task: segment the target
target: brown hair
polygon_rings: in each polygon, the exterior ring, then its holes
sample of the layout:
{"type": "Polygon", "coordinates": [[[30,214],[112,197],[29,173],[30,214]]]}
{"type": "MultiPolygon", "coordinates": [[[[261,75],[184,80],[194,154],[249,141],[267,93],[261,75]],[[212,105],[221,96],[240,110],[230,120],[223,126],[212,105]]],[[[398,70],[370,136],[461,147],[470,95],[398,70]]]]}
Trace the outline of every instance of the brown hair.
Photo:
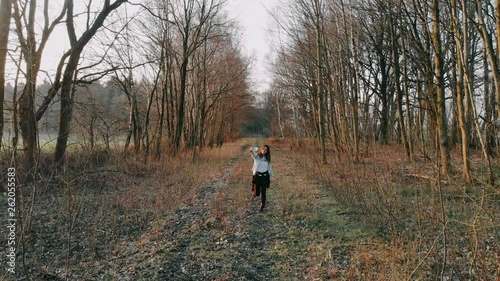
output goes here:
{"type": "Polygon", "coordinates": [[[260,147],[258,155],[261,157],[265,157],[268,162],[270,163],[271,161],[271,154],[270,150],[269,145],[265,144],[267,145],[263,145],[260,147]],[[267,148],[267,152],[266,154],[262,154],[261,151],[264,147],[267,148]]]}

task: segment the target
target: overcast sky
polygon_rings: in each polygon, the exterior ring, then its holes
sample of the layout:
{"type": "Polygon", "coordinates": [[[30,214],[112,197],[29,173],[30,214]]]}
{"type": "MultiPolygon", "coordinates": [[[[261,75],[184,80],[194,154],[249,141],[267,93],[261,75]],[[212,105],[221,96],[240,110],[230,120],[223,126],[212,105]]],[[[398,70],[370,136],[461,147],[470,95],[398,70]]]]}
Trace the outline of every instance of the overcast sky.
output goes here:
{"type": "Polygon", "coordinates": [[[236,17],[242,28],[242,36],[243,50],[247,56],[253,59],[252,77],[253,85],[251,85],[253,90],[264,91],[269,85],[271,77],[269,70],[269,64],[270,60],[267,56],[270,54],[271,48],[270,44],[271,40],[268,30],[270,27],[270,17],[267,11],[273,11],[280,0],[228,0],[228,7],[233,17],[236,17]]]}

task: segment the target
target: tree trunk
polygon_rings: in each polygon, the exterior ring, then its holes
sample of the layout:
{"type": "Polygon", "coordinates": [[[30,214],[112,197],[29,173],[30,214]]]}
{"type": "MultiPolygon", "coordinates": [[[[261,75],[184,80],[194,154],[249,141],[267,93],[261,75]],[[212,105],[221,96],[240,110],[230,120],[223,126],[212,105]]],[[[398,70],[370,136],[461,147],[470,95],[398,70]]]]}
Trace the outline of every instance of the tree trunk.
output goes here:
{"type": "Polygon", "coordinates": [[[174,156],[178,153],[180,146],[180,142],[182,134],[184,127],[184,119],[185,101],[187,82],[187,69],[189,61],[188,52],[188,39],[189,25],[185,30],[185,37],[183,43],[183,49],[182,62],[180,72],[180,92],[179,101],[177,109],[176,124],[175,135],[173,140],[172,153],[174,156]]]}
{"type": "Polygon", "coordinates": [[[127,155],[129,147],[133,132],[133,112],[131,103],[129,97],[129,119],[127,133],[126,139],[124,147],[124,155],[127,155]]]}
{"type": "Polygon", "coordinates": [[[5,94],[5,71],[8,40],[9,34],[9,30],[11,17],[12,5],[12,0],[2,0],[0,7],[0,152],[2,147],[4,126],[4,109],[3,107],[5,94]]]}
{"type": "Polygon", "coordinates": [[[36,118],[34,113],[35,103],[36,81],[36,77],[33,76],[33,72],[29,67],[26,72],[28,77],[32,77],[26,83],[19,101],[19,124],[21,133],[23,140],[25,168],[28,174],[34,174],[36,154],[37,140],[37,131],[36,118]]]}
{"type": "Polygon", "coordinates": [[[320,5],[318,1],[315,2],[316,8],[316,27],[316,34],[317,44],[316,48],[317,64],[317,96],[319,104],[318,105],[319,125],[319,129],[321,148],[321,156],[323,164],[327,164],[326,151],[326,143],[325,120],[325,115],[323,77],[323,60],[321,38],[322,33],[321,26],[321,9],[320,5]]]}
{"type": "MultiPolygon", "coordinates": [[[[142,124],[138,105],[137,100],[137,94],[133,86],[133,80],[132,75],[128,75],[130,76],[123,82],[121,82],[123,89],[128,98],[130,111],[129,128],[127,138],[126,150],[127,150],[130,142],[131,137],[133,137],[134,145],[134,152],[136,155],[140,152],[141,146],[141,142],[143,134],[142,124]]],[[[155,94],[152,90],[150,103],[152,103],[152,96],[155,94]]],[[[147,114],[149,114],[150,106],[149,104],[147,114]]]]}
{"type": "MultiPolygon", "coordinates": [[[[157,160],[161,158],[161,147],[163,140],[163,130],[166,106],[167,89],[167,85],[164,84],[164,86],[162,89],[162,93],[160,111],[159,121],[157,138],[156,140],[156,144],[155,159],[158,159],[157,160]]],[[[169,79],[166,76],[165,79],[169,79]]]]}
{"type": "Polygon", "coordinates": [[[63,76],[61,91],[60,95],[61,103],[58,135],[55,152],[55,162],[59,168],[62,168],[64,164],[64,157],[71,127],[71,123],[73,108],[73,100],[74,94],[73,87],[73,76],[78,66],[81,50],[77,49],[71,54],[63,76]]]}
{"type": "Polygon", "coordinates": [[[471,95],[472,111],[474,123],[478,136],[479,142],[480,142],[483,154],[484,157],[487,162],[488,175],[489,175],[488,183],[490,186],[494,186],[495,180],[495,176],[493,171],[491,158],[487,151],[486,145],[484,141],[481,133],[480,126],[478,120],[479,117],[476,108],[475,101],[472,96],[472,92],[469,92],[469,95],[471,95]]]}
{"type": "Polygon", "coordinates": [[[404,120],[403,109],[403,92],[401,86],[401,79],[400,81],[401,74],[399,58],[399,50],[397,30],[396,24],[398,24],[394,18],[395,14],[391,12],[390,35],[391,37],[393,69],[394,78],[396,91],[396,102],[399,133],[402,142],[405,148],[408,159],[412,158],[410,155],[410,150],[407,138],[406,128],[404,120]]]}
{"type": "MultiPolygon", "coordinates": [[[[349,83],[352,83],[350,88],[352,92],[351,102],[352,118],[352,137],[354,160],[355,164],[360,162],[359,136],[359,114],[358,110],[359,96],[359,91],[358,72],[356,67],[357,47],[355,43],[354,33],[352,23],[349,29],[350,31],[348,37],[345,11],[343,6],[343,2],[341,1],[343,13],[345,33],[349,51],[349,70],[350,74],[349,83]]],[[[350,8],[350,20],[354,22],[352,10],[352,5],[350,0],[349,0],[350,8]]]]}
{"type": "Polygon", "coordinates": [[[464,27],[462,32],[459,28],[458,10],[456,0],[452,0],[452,6],[453,28],[455,36],[455,40],[457,60],[457,71],[458,71],[456,87],[456,104],[458,119],[458,123],[460,131],[462,154],[463,161],[462,170],[463,176],[467,183],[472,181],[472,176],[470,168],[469,153],[468,130],[465,116],[464,101],[464,74],[468,59],[468,48],[462,48],[462,46],[467,46],[468,38],[467,34],[468,30],[466,28],[468,19],[466,13],[466,7],[464,7],[463,12],[464,27]]]}
{"type": "MultiPolygon", "coordinates": [[[[329,117],[329,132],[331,139],[331,141],[334,145],[336,152],[337,156],[339,156],[340,146],[339,142],[338,129],[338,124],[336,116],[337,108],[335,101],[335,92],[336,94],[335,88],[334,75],[332,72],[330,60],[330,51],[328,46],[328,42],[325,37],[325,55],[326,77],[328,77],[327,82],[327,91],[329,95],[329,113],[328,111],[329,117]]],[[[294,123],[295,121],[295,112],[294,115],[294,123]]]]}
{"type": "Polygon", "coordinates": [[[418,111],[418,118],[417,122],[418,126],[418,135],[420,142],[420,149],[422,153],[422,154],[427,155],[426,147],[426,143],[424,131],[424,128],[426,112],[424,104],[424,96],[421,82],[417,82],[417,95],[418,95],[417,99],[419,104],[418,111]]]}
{"type": "MultiPolygon", "coordinates": [[[[496,0],[495,8],[496,28],[496,37],[497,41],[496,48],[496,54],[497,64],[496,73],[495,75],[499,76],[500,74],[500,73],[498,73],[500,70],[499,63],[500,65],[500,11],[500,0],[496,0]]],[[[497,115],[496,113],[497,118],[500,117],[500,82],[496,82],[496,97],[497,111],[497,115]]]]}
{"type": "MultiPolygon", "coordinates": [[[[13,106],[12,121],[12,129],[13,133],[12,140],[12,157],[13,161],[16,159],[17,151],[19,136],[18,115],[18,97],[17,99],[18,87],[19,83],[18,83],[21,70],[18,66],[18,68],[16,74],[14,85],[12,101],[13,106]]],[[[23,54],[21,51],[20,54],[19,61],[22,61],[23,54]]]]}
{"type": "MultiPolygon", "coordinates": [[[[29,9],[29,19],[27,25],[27,36],[26,41],[21,43],[28,50],[25,50],[26,68],[26,83],[19,101],[20,126],[24,147],[24,157],[27,173],[29,177],[35,173],[34,169],[35,165],[37,140],[37,128],[35,114],[35,97],[37,78],[40,65],[40,58],[37,58],[35,33],[34,29],[35,23],[36,1],[31,1],[29,9]]],[[[19,25],[18,28],[18,35],[22,32],[19,25]]],[[[16,12],[16,16],[20,13],[16,12]]]]}
{"type": "Polygon", "coordinates": [[[12,1],[13,9],[13,17],[16,28],[16,32],[26,65],[25,77],[26,83],[22,95],[19,100],[19,125],[23,139],[25,166],[29,179],[37,172],[34,170],[37,157],[37,133],[37,118],[35,112],[35,95],[38,73],[40,69],[40,65],[43,51],[47,41],[54,28],[63,19],[66,9],[66,1],[59,16],[55,18],[53,22],[49,25],[48,12],[48,1],[44,1],[43,10],[44,8],[43,25],[36,22],[37,18],[36,12],[38,5],[36,0],[32,0],[23,4],[23,11],[20,10],[18,1],[12,1]],[[36,38],[37,35],[35,26],[42,26],[41,38],[36,38]],[[24,11],[29,5],[28,12],[24,11]]]}
{"type": "MultiPolygon", "coordinates": [[[[497,48],[497,52],[494,51],[492,39],[492,34],[488,32],[486,24],[483,16],[482,9],[482,5],[481,1],[475,1],[477,15],[478,17],[479,28],[479,32],[484,43],[485,47],[492,71],[491,72],[493,79],[495,87],[495,91],[497,116],[500,116],[500,75],[499,60],[500,58],[498,53],[500,48],[498,45],[497,48]]],[[[500,0],[496,0],[496,13],[497,21],[496,30],[498,36],[500,26],[499,28],[498,18],[500,14],[498,10],[499,2],[500,0]]],[[[497,44],[500,39],[497,38],[497,44]]]]}
{"type": "Polygon", "coordinates": [[[432,15],[433,13],[433,29],[432,36],[435,53],[434,60],[435,64],[436,86],[437,90],[436,97],[436,110],[437,124],[438,144],[440,159],[441,171],[443,175],[447,175],[450,171],[450,166],[449,143],[447,126],[445,96],[445,90],[443,68],[443,55],[441,47],[440,30],[440,17],[439,0],[433,0],[432,15]]]}
{"type": "Polygon", "coordinates": [[[493,157],[497,156],[495,148],[496,144],[495,136],[496,136],[494,119],[492,117],[496,115],[493,106],[495,102],[495,99],[493,91],[491,91],[491,87],[488,70],[489,70],[488,62],[487,60],[486,53],[484,50],[483,55],[484,81],[483,85],[484,91],[483,97],[484,99],[485,125],[485,130],[486,140],[485,144],[487,153],[493,157]]]}
{"type": "MultiPolygon", "coordinates": [[[[142,134],[142,137],[145,138],[145,142],[143,146],[143,148],[145,151],[145,157],[144,161],[147,161],[149,154],[151,142],[150,137],[149,127],[150,122],[151,110],[154,98],[157,93],[158,85],[158,81],[161,69],[160,69],[158,73],[156,75],[154,84],[150,94],[149,95],[147,109],[146,113],[144,126],[142,134]]],[[[160,107],[159,112],[160,110],[160,115],[163,114],[163,108],[160,107]]],[[[160,64],[162,63],[163,57],[161,57],[160,60],[160,64]]],[[[162,53],[163,55],[163,50],[162,53]]]]}
{"type": "Polygon", "coordinates": [[[406,113],[407,137],[408,149],[411,163],[415,160],[414,156],[414,144],[412,131],[413,131],[412,121],[413,116],[412,111],[410,107],[410,102],[408,86],[408,65],[406,53],[404,36],[402,37],[403,55],[403,93],[405,98],[406,108],[406,113]]]}
{"type": "Polygon", "coordinates": [[[143,132],[142,124],[138,105],[137,100],[137,95],[136,90],[132,89],[132,85],[130,85],[131,89],[130,88],[131,94],[133,118],[133,127],[134,147],[134,151],[136,155],[139,154],[141,147],[141,143],[143,132]]]}
{"type": "Polygon", "coordinates": [[[276,100],[277,114],[277,119],[280,131],[280,138],[284,138],[284,133],[282,123],[280,103],[280,96],[276,96],[276,100]]]}

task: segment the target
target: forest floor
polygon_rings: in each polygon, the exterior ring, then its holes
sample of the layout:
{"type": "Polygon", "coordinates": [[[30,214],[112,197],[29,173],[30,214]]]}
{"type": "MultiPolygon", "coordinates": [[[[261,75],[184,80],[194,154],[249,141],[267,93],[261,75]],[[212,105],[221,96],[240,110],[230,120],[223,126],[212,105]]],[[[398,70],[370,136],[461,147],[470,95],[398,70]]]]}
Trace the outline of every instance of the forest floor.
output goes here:
{"type": "Polygon", "coordinates": [[[278,150],[273,156],[274,168],[277,173],[268,192],[268,201],[264,213],[259,212],[260,198],[251,199],[249,169],[252,163],[249,153],[243,148],[243,152],[231,158],[224,167],[221,175],[197,190],[194,196],[177,209],[159,226],[137,241],[127,244],[119,249],[117,257],[111,264],[106,274],[113,280],[273,280],[322,279],[344,275],[349,258],[343,254],[349,251],[353,239],[360,241],[368,236],[362,228],[349,221],[327,192],[322,192],[317,183],[310,181],[290,159],[286,157],[288,152],[278,150]]]}
{"type": "MultiPolygon", "coordinates": [[[[272,144],[272,159],[275,175],[268,190],[265,212],[259,212],[260,198],[251,198],[250,185],[252,160],[247,150],[248,146],[263,140],[244,140],[224,146],[225,153],[219,155],[207,154],[209,159],[201,164],[193,164],[143,168],[140,164],[134,163],[125,168],[107,166],[99,170],[98,176],[91,172],[79,173],[71,182],[61,181],[56,189],[52,182],[38,187],[34,204],[27,198],[25,205],[32,206],[31,229],[26,236],[22,255],[18,253],[16,280],[306,280],[399,280],[408,274],[403,253],[382,239],[376,226],[360,219],[338,202],[329,183],[306,171],[298,162],[290,145],[285,143],[272,144]]],[[[13,275],[0,275],[0,280],[14,280],[13,275]]]]}
{"type": "MultiPolygon", "coordinates": [[[[306,280],[349,277],[350,264],[349,252],[361,242],[372,240],[370,232],[362,225],[349,219],[346,212],[340,208],[329,192],[318,182],[309,178],[294,162],[287,147],[273,147],[273,167],[276,174],[268,191],[267,205],[263,213],[259,212],[260,198],[251,199],[250,184],[252,159],[247,151],[247,145],[241,144],[215,174],[200,183],[194,190],[186,192],[177,203],[165,202],[173,205],[161,212],[141,210],[137,208],[149,209],[159,200],[150,200],[155,197],[154,190],[149,190],[151,197],[140,204],[122,201],[127,197],[148,197],[125,190],[87,190],[85,198],[81,193],[77,201],[66,186],[59,196],[48,191],[40,191],[39,197],[43,204],[35,203],[31,234],[25,246],[26,253],[24,262],[18,257],[18,280],[306,280]],[[109,194],[121,193],[114,204],[109,203],[114,200],[109,194]],[[71,213],[71,201],[72,197],[74,209],[71,213]]],[[[163,178],[150,175],[147,180],[135,180],[134,186],[130,188],[135,190],[163,184],[163,178]]],[[[161,196],[176,196],[170,188],[169,193],[161,196]]],[[[3,278],[7,280],[14,276],[7,274],[3,278]]],[[[201,171],[190,171],[195,174],[201,171]]]]}

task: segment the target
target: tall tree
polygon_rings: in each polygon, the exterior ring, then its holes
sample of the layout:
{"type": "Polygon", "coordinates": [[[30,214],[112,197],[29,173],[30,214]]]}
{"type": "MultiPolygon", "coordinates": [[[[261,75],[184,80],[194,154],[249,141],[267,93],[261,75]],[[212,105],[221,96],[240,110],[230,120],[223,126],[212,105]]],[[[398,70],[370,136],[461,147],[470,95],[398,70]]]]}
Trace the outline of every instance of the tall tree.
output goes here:
{"type": "Polygon", "coordinates": [[[392,57],[393,77],[395,87],[398,124],[400,138],[405,148],[407,155],[408,159],[411,159],[410,145],[407,139],[407,135],[406,128],[403,111],[403,89],[401,81],[402,77],[401,73],[400,56],[400,46],[399,42],[400,34],[400,18],[399,20],[400,12],[400,0],[396,3],[392,2],[387,3],[392,6],[389,11],[390,23],[390,37],[392,57]],[[396,10],[392,9],[396,7],[396,10]]]}
{"type": "Polygon", "coordinates": [[[171,148],[172,154],[176,154],[180,147],[180,142],[184,128],[187,87],[188,87],[188,68],[191,57],[196,50],[202,46],[207,39],[207,35],[212,34],[210,30],[214,27],[211,20],[220,13],[224,0],[179,0],[172,4],[172,11],[173,19],[182,41],[180,56],[178,60],[179,64],[180,85],[177,109],[175,133],[172,139],[171,148]]]}
{"type": "Polygon", "coordinates": [[[3,136],[4,122],[4,110],[3,106],[4,102],[5,84],[5,72],[6,60],[8,44],[9,30],[11,17],[12,5],[12,0],[2,0],[0,7],[0,151],[2,147],[3,136]]]}
{"type": "Polygon", "coordinates": [[[499,39],[498,38],[500,27],[499,19],[500,15],[499,8],[499,0],[496,1],[496,22],[497,44],[497,48],[496,53],[494,49],[493,38],[494,32],[490,28],[484,16],[483,7],[484,1],[478,0],[474,1],[476,9],[477,18],[478,22],[476,26],[481,36],[485,48],[489,63],[490,63],[491,73],[495,87],[495,91],[497,116],[500,116],[500,60],[500,46],[498,46],[499,39]]]}
{"type": "Polygon", "coordinates": [[[323,56],[324,50],[322,37],[323,35],[323,20],[322,11],[324,8],[323,1],[319,0],[314,0],[312,4],[313,6],[314,23],[314,27],[316,38],[316,67],[317,77],[316,81],[317,85],[318,113],[319,131],[321,152],[321,156],[323,164],[327,164],[326,149],[326,125],[325,127],[326,119],[325,104],[324,81],[324,76],[323,71],[324,65],[323,60],[324,54],[323,56]]]}
{"type": "MultiPolygon", "coordinates": [[[[74,17],[74,0],[66,0],[67,9],[66,22],[68,35],[70,43],[70,48],[68,61],[66,65],[62,79],[61,88],[61,104],[58,136],[56,145],[55,156],[55,161],[60,168],[64,163],[64,157],[67,146],[68,137],[70,132],[73,106],[73,79],[79,63],[80,57],[84,48],[102,26],[109,14],[115,10],[128,0],[117,0],[113,3],[109,0],[105,0],[102,8],[98,13],[93,23],[91,23],[78,39],[76,35],[74,17]]],[[[88,13],[90,19],[90,7],[88,13]]]]}
{"type": "Polygon", "coordinates": [[[469,130],[467,122],[466,109],[464,108],[469,105],[463,103],[469,100],[466,98],[467,94],[463,93],[468,90],[464,82],[467,68],[467,62],[469,61],[468,50],[468,36],[467,23],[468,19],[467,14],[467,8],[465,5],[462,11],[463,29],[458,28],[460,25],[458,4],[456,0],[451,0],[452,10],[453,31],[454,33],[457,58],[457,73],[458,71],[456,86],[456,93],[457,99],[456,99],[458,118],[461,140],[462,155],[463,163],[462,170],[464,179],[468,182],[472,182],[472,177],[470,168],[469,153],[469,130]]]}
{"type": "Polygon", "coordinates": [[[449,173],[450,167],[449,140],[447,125],[446,111],[445,92],[444,75],[443,66],[444,62],[441,41],[440,20],[441,22],[440,13],[440,7],[439,0],[433,0],[432,4],[433,26],[432,36],[434,51],[435,76],[436,80],[436,107],[437,127],[438,145],[440,156],[440,168],[442,173],[446,175],[449,173]]]}
{"type": "Polygon", "coordinates": [[[19,119],[21,134],[23,138],[25,162],[26,168],[29,174],[33,174],[36,160],[37,132],[37,119],[35,113],[35,94],[38,74],[40,69],[43,51],[50,36],[55,27],[63,19],[67,7],[65,3],[60,14],[50,24],[49,19],[49,1],[45,0],[43,7],[43,16],[44,22],[42,26],[41,38],[37,38],[37,12],[38,4],[36,0],[31,0],[24,3],[13,2],[14,12],[13,16],[15,21],[16,28],[16,32],[21,48],[25,62],[26,68],[25,73],[26,83],[19,101],[19,119]]]}

